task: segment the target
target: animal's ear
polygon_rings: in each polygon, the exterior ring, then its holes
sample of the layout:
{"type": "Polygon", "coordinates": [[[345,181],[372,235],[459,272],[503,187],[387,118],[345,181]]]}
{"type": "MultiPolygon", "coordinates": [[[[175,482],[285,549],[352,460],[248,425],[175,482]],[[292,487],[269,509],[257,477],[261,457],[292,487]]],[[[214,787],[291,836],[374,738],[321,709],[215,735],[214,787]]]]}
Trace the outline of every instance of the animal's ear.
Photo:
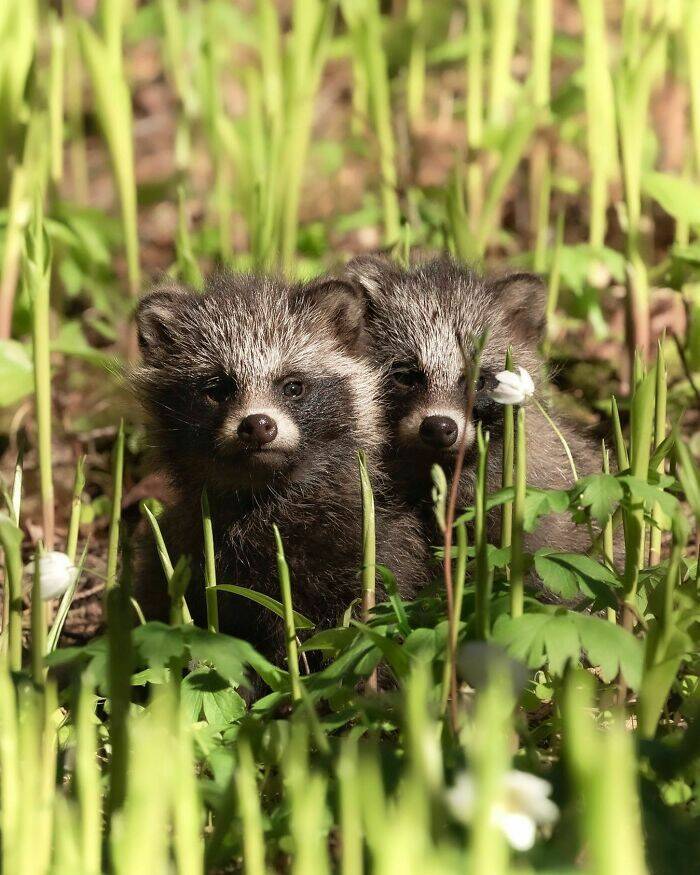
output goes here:
{"type": "Polygon", "coordinates": [[[493,280],[489,283],[489,288],[496,304],[501,310],[507,320],[513,336],[527,343],[536,344],[542,339],[546,325],[546,303],[547,291],[542,279],[537,275],[523,272],[512,274],[493,280]]]}
{"type": "Polygon", "coordinates": [[[145,361],[157,359],[172,346],[181,326],[181,314],[183,303],[192,295],[181,287],[170,285],[156,288],[140,300],[135,315],[139,347],[145,361]]]}
{"type": "Polygon", "coordinates": [[[400,273],[398,266],[387,258],[376,255],[364,255],[353,258],[347,265],[345,269],[345,277],[361,290],[370,303],[374,302],[381,296],[382,292],[398,278],[400,273]]]}
{"type": "Polygon", "coordinates": [[[352,284],[341,279],[324,278],[303,287],[295,297],[295,301],[309,306],[313,311],[320,313],[343,346],[355,350],[361,343],[364,319],[364,302],[361,293],[352,284]]]}

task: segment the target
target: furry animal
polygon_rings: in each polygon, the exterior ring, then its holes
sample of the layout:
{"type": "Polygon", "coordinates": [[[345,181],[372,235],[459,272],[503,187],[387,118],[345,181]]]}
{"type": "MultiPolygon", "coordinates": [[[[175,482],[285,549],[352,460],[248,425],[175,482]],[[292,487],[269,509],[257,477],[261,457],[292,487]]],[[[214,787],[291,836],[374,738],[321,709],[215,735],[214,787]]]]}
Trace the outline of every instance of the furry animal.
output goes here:
{"type": "MultiPolygon", "coordinates": [[[[336,279],[294,286],[272,278],[226,274],[214,279],[202,295],[169,284],[158,288],[141,301],[136,317],[143,363],[134,375],[134,384],[151,421],[150,436],[161,468],[169,478],[174,496],[160,522],[173,561],[184,554],[191,558],[193,576],[185,599],[196,623],[206,624],[200,497],[205,486],[211,506],[219,583],[234,583],[280,598],[272,526],[279,526],[291,572],[294,607],[322,627],[335,623],[359,592],[362,517],[357,452],[365,450],[378,497],[384,488],[377,461],[384,436],[378,377],[361,356],[363,312],[361,297],[353,287],[336,279]]],[[[377,500],[377,560],[393,569],[403,593],[410,596],[424,574],[424,549],[418,520],[396,502],[377,500]]],[[[219,595],[220,629],[248,640],[272,660],[281,661],[285,652],[282,620],[241,596],[219,595]]],[[[137,560],[136,595],[148,618],[167,618],[168,600],[162,572],[150,537],[144,537],[137,560]]]]}
{"type": "MultiPolygon", "coordinates": [[[[433,541],[438,537],[431,505],[431,466],[438,462],[450,477],[460,442],[466,429],[467,452],[459,490],[459,505],[472,503],[475,483],[476,425],[479,421],[490,434],[488,477],[489,492],[501,488],[503,408],[491,398],[496,373],[504,369],[507,349],[512,346],[514,363],[527,369],[540,392],[542,366],[536,349],[545,325],[545,290],[539,278],[522,272],[499,279],[484,278],[445,255],[405,271],[383,257],[361,256],[348,263],[346,275],[365,296],[370,357],[383,374],[383,389],[391,437],[385,455],[387,468],[398,491],[411,505],[420,508],[428,537],[433,541]],[[482,356],[471,421],[465,421],[467,390],[460,339],[467,351],[474,352],[474,339],[486,330],[489,334],[482,356]]],[[[571,485],[571,471],[561,443],[539,411],[533,405],[527,409],[528,460],[528,483],[532,486],[563,489],[571,485]]],[[[584,537],[567,518],[549,516],[529,539],[529,550],[548,544],[563,550],[581,547],[584,537]]],[[[579,475],[593,468],[590,445],[564,423],[561,428],[579,465],[579,475]]],[[[490,514],[488,537],[496,544],[500,527],[499,514],[490,514]]]]}

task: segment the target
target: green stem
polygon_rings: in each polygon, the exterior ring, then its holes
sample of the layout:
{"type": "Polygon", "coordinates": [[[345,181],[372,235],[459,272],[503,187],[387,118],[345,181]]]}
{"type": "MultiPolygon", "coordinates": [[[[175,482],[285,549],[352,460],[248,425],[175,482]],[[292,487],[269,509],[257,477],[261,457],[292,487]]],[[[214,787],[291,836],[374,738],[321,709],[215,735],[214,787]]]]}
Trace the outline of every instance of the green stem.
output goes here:
{"type": "Polygon", "coordinates": [[[219,624],[217,594],[216,586],[217,582],[214,540],[210,506],[206,486],[202,492],[201,503],[204,541],[206,601],[207,617],[207,624],[209,631],[219,632],[219,624]]]}
{"type": "Polygon", "coordinates": [[[475,612],[476,634],[479,639],[486,640],[490,634],[490,602],[492,581],[488,566],[487,553],[486,502],[488,486],[486,472],[487,472],[489,445],[489,433],[484,434],[480,422],[477,431],[478,456],[475,501],[475,522],[474,533],[476,556],[476,599],[475,612]]]}
{"type": "Polygon", "coordinates": [[[292,698],[296,703],[302,699],[301,683],[299,673],[298,651],[292,599],[289,569],[285,556],[281,536],[277,526],[273,524],[273,529],[277,553],[277,565],[282,601],[284,609],[284,619],[288,669],[290,678],[292,698]]]}
{"type": "Polygon", "coordinates": [[[525,409],[520,407],[517,414],[515,452],[515,492],[513,506],[513,526],[511,548],[510,579],[510,611],[512,617],[522,616],[524,604],[524,532],[523,527],[527,477],[527,461],[525,415],[525,409]]]}
{"type": "Polygon", "coordinates": [[[574,481],[575,482],[579,479],[573,458],[567,442],[562,433],[551,418],[542,404],[535,398],[533,399],[539,411],[544,417],[560,441],[567,457],[572,473],[574,481]]]}
{"type": "Polygon", "coordinates": [[[80,520],[82,505],[82,493],[85,486],[85,464],[86,456],[82,455],[78,460],[76,467],[71,503],[71,510],[67,540],[66,552],[72,563],[75,562],[79,532],[80,520]]]}
{"type": "Polygon", "coordinates": [[[116,584],[120,531],[123,481],[124,453],[124,441],[125,437],[123,420],[121,419],[113,451],[113,461],[112,474],[113,494],[109,526],[106,583],[106,588],[110,589],[116,584]]]}

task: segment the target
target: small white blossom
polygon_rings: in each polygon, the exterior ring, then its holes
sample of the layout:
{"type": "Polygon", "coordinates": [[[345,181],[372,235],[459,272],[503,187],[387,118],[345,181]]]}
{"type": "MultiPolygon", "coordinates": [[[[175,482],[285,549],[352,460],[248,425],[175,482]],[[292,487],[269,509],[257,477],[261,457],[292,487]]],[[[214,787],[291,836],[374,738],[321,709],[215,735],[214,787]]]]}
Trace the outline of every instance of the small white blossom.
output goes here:
{"type": "MultiPolygon", "coordinates": [[[[549,798],[552,788],[550,783],[531,774],[512,769],[504,775],[500,797],[493,807],[491,814],[492,823],[500,829],[511,846],[518,851],[527,851],[534,845],[537,827],[551,825],[559,818],[558,806],[549,798]]],[[[476,804],[476,787],[472,776],[467,773],[461,773],[447,795],[447,803],[455,818],[466,824],[472,820],[476,804]]]]}
{"type": "MultiPolygon", "coordinates": [[[[74,582],[78,573],[78,569],[66,554],[58,551],[50,551],[42,555],[39,560],[40,591],[42,600],[47,601],[60,597],[74,582]]],[[[35,569],[35,564],[32,560],[26,567],[27,574],[34,575],[35,569]]]]}
{"type": "Polygon", "coordinates": [[[503,371],[496,374],[497,386],[492,394],[493,400],[500,404],[519,405],[534,394],[535,388],[533,381],[529,373],[523,367],[518,367],[518,374],[511,371],[503,371]]]}

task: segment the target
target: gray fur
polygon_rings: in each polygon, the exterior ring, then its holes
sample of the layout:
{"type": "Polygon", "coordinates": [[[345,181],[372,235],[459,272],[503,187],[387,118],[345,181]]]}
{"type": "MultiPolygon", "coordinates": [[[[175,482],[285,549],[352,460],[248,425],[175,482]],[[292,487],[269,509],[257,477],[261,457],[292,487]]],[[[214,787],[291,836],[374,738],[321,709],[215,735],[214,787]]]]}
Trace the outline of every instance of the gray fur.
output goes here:
{"type": "MultiPolygon", "coordinates": [[[[290,286],[275,278],[226,274],[214,279],[203,295],[172,287],[158,289],[142,300],[136,317],[144,363],[134,372],[134,384],[150,420],[150,433],[158,464],[170,479],[173,497],[161,522],[174,562],[182,553],[192,558],[193,578],[186,598],[197,623],[205,622],[200,495],[206,485],[212,507],[219,582],[251,587],[279,599],[279,588],[272,534],[272,523],[279,525],[291,571],[294,607],[322,626],[336,622],[350,602],[359,595],[359,569],[361,562],[361,506],[356,451],[366,451],[380,507],[377,522],[378,560],[394,570],[403,593],[410,596],[423,581],[424,552],[418,519],[395,499],[381,499],[385,487],[378,461],[384,438],[378,376],[361,355],[361,311],[354,288],[337,280],[290,286]],[[299,435],[275,455],[247,454],[236,437],[237,417],[260,410],[283,410],[299,435]],[[290,374],[310,386],[302,402],[285,399],[279,389],[290,374]],[[212,380],[217,380],[215,401],[208,397],[212,380]]],[[[282,660],[284,652],[283,623],[271,613],[231,594],[218,598],[222,631],[248,639],[271,658],[282,660]]],[[[167,595],[153,546],[145,535],[139,554],[136,594],[150,618],[167,616],[167,595]]]]}
{"type": "MultiPolygon", "coordinates": [[[[451,475],[457,444],[449,451],[432,451],[411,438],[411,431],[426,413],[454,412],[456,421],[461,413],[460,438],[463,430],[466,389],[460,382],[464,369],[459,337],[468,353],[474,354],[474,338],[487,331],[489,336],[481,359],[481,373],[487,384],[477,396],[476,418],[482,418],[491,438],[488,477],[490,492],[500,488],[502,463],[502,408],[492,408],[486,397],[495,384],[494,374],[504,369],[506,350],[512,346],[514,363],[525,368],[533,378],[539,399],[546,390],[546,381],[536,347],[544,326],[545,289],[537,277],[523,273],[495,280],[486,278],[445,256],[406,270],[383,258],[368,256],[355,259],[347,266],[346,277],[365,293],[370,357],[383,376],[384,395],[391,437],[384,456],[397,492],[421,510],[429,538],[437,538],[430,501],[430,468],[436,461],[451,475]],[[391,378],[392,367],[410,361],[423,374],[424,380],[412,393],[398,389],[391,378]]],[[[563,448],[542,415],[531,405],[527,410],[528,456],[528,484],[544,488],[567,488],[571,483],[571,473],[563,448]]],[[[528,542],[531,550],[546,544],[561,549],[581,549],[586,536],[568,520],[559,516],[547,518],[528,542]]],[[[566,423],[559,424],[570,445],[582,475],[595,467],[590,444],[566,423]]],[[[476,462],[475,430],[470,428],[470,444],[460,485],[459,504],[472,503],[476,462]]],[[[489,536],[497,544],[500,521],[495,513],[490,519],[489,536]]]]}

